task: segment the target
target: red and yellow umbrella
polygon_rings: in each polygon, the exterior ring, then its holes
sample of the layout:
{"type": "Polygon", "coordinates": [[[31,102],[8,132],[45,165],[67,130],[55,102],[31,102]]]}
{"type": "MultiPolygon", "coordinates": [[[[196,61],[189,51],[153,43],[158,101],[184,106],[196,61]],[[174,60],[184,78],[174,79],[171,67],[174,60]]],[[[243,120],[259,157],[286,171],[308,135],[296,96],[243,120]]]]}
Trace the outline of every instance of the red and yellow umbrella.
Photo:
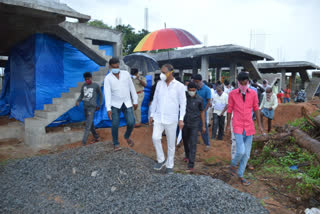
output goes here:
{"type": "Polygon", "coordinates": [[[157,50],[162,49],[166,49],[196,45],[201,43],[197,38],[187,31],[182,29],[174,28],[165,28],[167,29],[163,29],[152,32],[145,36],[139,43],[134,50],[134,52],[145,51],[157,50]]]}

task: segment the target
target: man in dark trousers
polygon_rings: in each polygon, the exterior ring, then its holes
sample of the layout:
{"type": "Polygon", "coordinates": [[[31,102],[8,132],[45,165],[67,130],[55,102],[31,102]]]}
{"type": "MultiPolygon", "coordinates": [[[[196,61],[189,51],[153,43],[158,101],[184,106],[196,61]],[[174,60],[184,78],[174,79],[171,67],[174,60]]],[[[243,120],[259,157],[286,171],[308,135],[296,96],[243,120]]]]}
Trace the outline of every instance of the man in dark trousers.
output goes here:
{"type": "Polygon", "coordinates": [[[83,74],[85,81],[81,89],[81,93],[76,103],[76,106],[80,106],[79,105],[82,100],[84,103],[84,109],[86,121],[85,125],[85,129],[83,138],[82,142],[85,146],[88,139],[89,133],[91,131],[94,137],[94,140],[90,143],[94,143],[99,141],[99,137],[95,130],[95,128],[93,122],[95,111],[99,110],[100,107],[102,102],[102,93],[100,87],[97,83],[92,82],[92,75],[89,71],[83,74]],[[97,94],[99,97],[99,104],[97,107],[97,94]]]}
{"type": "Polygon", "coordinates": [[[188,162],[188,166],[187,171],[192,172],[194,168],[195,157],[196,153],[196,147],[198,135],[198,128],[202,121],[202,133],[206,133],[205,120],[205,114],[204,109],[203,100],[200,96],[196,94],[197,92],[197,87],[195,83],[191,82],[188,85],[188,90],[186,95],[187,99],[186,113],[184,119],[184,126],[182,131],[184,147],[185,151],[185,157],[184,162],[188,162]]]}

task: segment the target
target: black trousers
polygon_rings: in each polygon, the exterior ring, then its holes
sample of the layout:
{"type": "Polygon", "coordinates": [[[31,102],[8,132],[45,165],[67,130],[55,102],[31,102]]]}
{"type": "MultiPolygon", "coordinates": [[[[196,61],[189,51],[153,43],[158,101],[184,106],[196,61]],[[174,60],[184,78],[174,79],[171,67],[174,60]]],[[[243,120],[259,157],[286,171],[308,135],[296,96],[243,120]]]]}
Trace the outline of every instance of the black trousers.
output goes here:
{"type": "Polygon", "coordinates": [[[219,129],[218,134],[218,140],[222,140],[224,133],[225,117],[226,116],[219,116],[215,113],[214,112],[213,119],[212,135],[212,139],[215,139],[216,137],[217,129],[219,129]]]}
{"type": "Polygon", "coordinates": [[[198,137],[198,130],[200,130],[196,127],[192,127],[184,126],[183,131],[182,129],[183,144],[184,142],[185,155],[189,160],[188,167],[190,168],[194,168],[194,165],[196,153],[196,148],[198,137]]]}

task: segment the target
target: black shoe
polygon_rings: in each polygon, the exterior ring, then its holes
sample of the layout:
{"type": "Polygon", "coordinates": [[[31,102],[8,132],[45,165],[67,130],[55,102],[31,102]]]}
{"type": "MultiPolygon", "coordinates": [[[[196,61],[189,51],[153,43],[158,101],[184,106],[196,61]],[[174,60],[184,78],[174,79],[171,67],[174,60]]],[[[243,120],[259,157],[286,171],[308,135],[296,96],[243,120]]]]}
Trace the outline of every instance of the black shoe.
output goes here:
{"type": "Polygon", "coordinates": [[[166,174],[170,175],[173,174],[174,174],[174,172],[172,168],[166,168],[166,174]]]}
{"type": "Polygon", "coordinates": [[[160,171],[165,165],[166,161],[166,160],[160,163],[156,163],[154,166],[154,170],[160,171]]]}

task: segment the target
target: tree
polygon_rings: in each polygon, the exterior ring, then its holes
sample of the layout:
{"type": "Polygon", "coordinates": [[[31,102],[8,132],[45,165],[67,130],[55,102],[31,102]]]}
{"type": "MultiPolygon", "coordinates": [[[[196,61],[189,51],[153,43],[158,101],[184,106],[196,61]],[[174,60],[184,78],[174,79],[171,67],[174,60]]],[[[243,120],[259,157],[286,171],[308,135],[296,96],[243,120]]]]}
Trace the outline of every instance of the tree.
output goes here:
{"type": "Polygon", "coordinates": [[[106,24],[101,20],[92,20],[94,21],[90,21],[89,20],[88,25],[100,28],[107,29],[112,29],[112,27],[106,24]]]}
{"type": "Polygon", "coordinates": [[[138,33],[135,32],[133,27],[130,25],[119,25],[115,27],[115,30],[121,31],[123,35],[123,56],[133,53],[133,51],[138,44],[149,32],[145,30],[138,31],[138,33]]]}
{"type": "Polygon", "coordinates": [[[101,20],[95,20],[88,22],[88,25],[100,28],[107,29],[113,29],[122,32],[123,36],[123,42],[122,40],[123,46],[123,54],[124,56],[133,53],[133,51],[138,44],[149,32],[143,29],[143,30],[138,31],[138,33],[136,33],[134,28],[129,24],[130,25],[119,25],[113,28],[113,27],[106,24],[101,20]]]}

